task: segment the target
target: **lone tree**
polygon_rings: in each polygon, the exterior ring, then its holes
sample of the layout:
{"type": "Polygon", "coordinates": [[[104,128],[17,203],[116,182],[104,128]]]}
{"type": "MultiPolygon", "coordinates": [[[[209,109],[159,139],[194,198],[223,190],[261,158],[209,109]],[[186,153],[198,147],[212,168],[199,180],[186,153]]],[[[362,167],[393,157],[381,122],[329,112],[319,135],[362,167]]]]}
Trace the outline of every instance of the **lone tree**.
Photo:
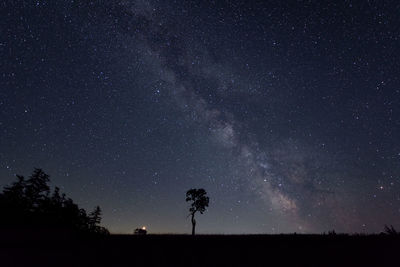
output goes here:
{"type": "Polygon", "coordinates": [[[191,202],[191,205],[189,211],[189,216],[191,216],[192,228],[192,235],[195,235],[195,231],[196,221],[194,218],[196,212],[200,212],[202,215],[209,203],[209,197],[206,196],[207,192],[203,189],[191,189],[186,192],[186,200],[187,202],[191,202]]]}

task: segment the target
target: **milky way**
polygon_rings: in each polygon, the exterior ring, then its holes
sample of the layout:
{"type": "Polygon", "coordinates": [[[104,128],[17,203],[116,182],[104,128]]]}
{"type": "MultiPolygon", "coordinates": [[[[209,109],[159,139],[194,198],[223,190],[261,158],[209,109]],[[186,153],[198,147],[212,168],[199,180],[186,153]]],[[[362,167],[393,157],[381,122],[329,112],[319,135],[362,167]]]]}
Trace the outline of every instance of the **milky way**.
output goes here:
{"type": "Polygon", "coordinates": [[[326,5],[317,1],[272,1],[265,3],[218,1],[58,1],[4,1],[0,16],[5,18],[1,25],[0,50],[2,59],[0,67],[0,181],[2,186],[11,182],[15,173],[27,175],[36,166],[51,174],[52,182],[85,207],[100,205],[104,211],[104,223],[113,232],[128,232],[145,224],[151,232],[187,233],[190,228],[184,194],[191,187],[205,187],[211,199],[209,211],[199,218],[199,233],[260,233],[340,231],[353,232],[379,232],[385,223],[396,225],[400,217],[400,124],[399,57],[398,4],[387,2],[379,4],[339,1],[326,5]]]}

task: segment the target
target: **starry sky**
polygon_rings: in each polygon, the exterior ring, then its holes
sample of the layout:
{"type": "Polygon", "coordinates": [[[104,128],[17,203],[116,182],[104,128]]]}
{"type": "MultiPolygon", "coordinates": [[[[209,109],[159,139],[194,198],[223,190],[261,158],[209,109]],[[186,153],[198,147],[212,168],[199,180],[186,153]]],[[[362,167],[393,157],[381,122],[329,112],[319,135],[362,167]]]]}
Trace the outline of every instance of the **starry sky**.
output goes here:
{"type": "Polygon", "coordinates": [[[51,185],[59,188],[87,210],[99,204],[103,210],[103,224],[113,233],[132,233],[133,229],[145,225],[151,233],[189,233],[191,228],[185,194],[189,188],[205,188],[211,198],[208,212],[196,217],[198,233],[319,233],[334,229],[338,232],[381,232],[385,223],[400,227],[400,22],[398,1],[209,1],[103,0],[84,1],[72,0],[5,1],[0,7],[0,187],[13,182],[15,174],[29,175],[35,166],[42,168],[51,175],[51,185]]]}

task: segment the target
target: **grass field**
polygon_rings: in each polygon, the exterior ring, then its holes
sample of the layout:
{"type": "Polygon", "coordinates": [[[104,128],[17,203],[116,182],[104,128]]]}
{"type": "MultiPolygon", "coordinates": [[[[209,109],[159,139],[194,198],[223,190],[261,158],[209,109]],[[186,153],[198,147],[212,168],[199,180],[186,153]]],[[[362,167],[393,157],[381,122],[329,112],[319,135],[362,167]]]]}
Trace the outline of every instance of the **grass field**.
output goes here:
{"type": "Polygon", "coordinates": [[[144,236],[124,235],[112,235],[99,238],[80,238],[67,233],[59,234],[45,234],[38,232],[21,234],[16,238],[3,233],[0,243],[0,266],[400,266],[399,254],[400,236],[378,235],[359,236],[337,235],[200,235],[196,236],[184,235],[148,235],[144,236]]]}

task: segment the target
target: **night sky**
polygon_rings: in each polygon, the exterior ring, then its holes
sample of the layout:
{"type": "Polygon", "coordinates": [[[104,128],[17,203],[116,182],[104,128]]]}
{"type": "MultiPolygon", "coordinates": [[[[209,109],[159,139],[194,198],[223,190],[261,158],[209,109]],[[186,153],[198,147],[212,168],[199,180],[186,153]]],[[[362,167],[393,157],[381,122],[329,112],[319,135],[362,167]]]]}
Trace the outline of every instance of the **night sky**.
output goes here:
{"type": "Polygon", "coordinates": [[[103,210],[103,224],[113,233],[132,233],[134,228],[146,225],[150,233],[190,233],[191,228],[185,194],[189,188],[205,188],[211,198],[208,212],[197,216],[198,233],[271,233],[292,232],[319,233],[334,229],[338,232],[381,232],[385,224],[400,225],[400,3],[396,1],[159,1],[99,0],[95,1],[61,0],[14,1],[4,0],[0,5],[0,187],[11,183],[19,173],[28,176],[36,166],[51,174],[51,186],[57,186],[86,210],[100,204],[103,210]]]}

